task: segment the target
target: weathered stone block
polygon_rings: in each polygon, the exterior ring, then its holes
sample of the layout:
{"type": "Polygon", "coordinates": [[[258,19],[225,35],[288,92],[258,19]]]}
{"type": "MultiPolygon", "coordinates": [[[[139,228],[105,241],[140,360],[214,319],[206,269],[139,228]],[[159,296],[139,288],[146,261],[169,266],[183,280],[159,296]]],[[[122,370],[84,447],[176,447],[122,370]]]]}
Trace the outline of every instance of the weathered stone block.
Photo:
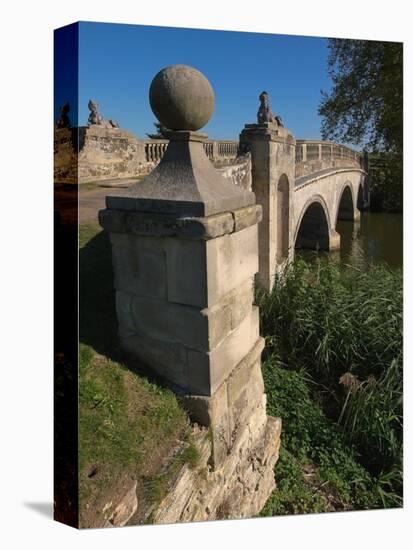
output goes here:
{"type": "MultiPolygon", "coordinates": [[[[132,320],[132,325],[137,332],[160,340],[172,343],[176,342],[190,348],[207,351],[209,350],[209,317],[197,308],[168,302],[164,300],[155,300],[150,298],[134,296],[131,301],[130,316],[132,320]]],[[[211,324],[215,324],[215,318],[211,324]]]]}
{"type": "Polygon", "coordinates": [[[108,503],[107,509],[103,513],[105,520],[102,526],[105,527],[118,527],[126,525],[128,521],[134,514],[138,508],[137,489],[137,481],[131,482],[131,486],[114,508],[112,502],[108,503]]]}
{"type": "Polygon", "coordinates": [[[228,406],[232,441],[235,442],[240,433],[253,411],[262,401],[264,390],[264,385],[261,370],[260,361],[257,362],[245,369],[242,369],[238,372],[233,374],[227,382],[228,392],[228,406]]]}
{"type": "Polygon", "coordinates": [[[98,214],[99,223],[106,231],[111,232],[124,232],[126,228],[126,213],[122,211],[118,210],[113,210],[101,209],[98,214]]]}
{"type": "Polygon", "coordinates": [[[266,416],[264,408],[258,407],[243,430],[243,434],[220,468],[211,470],[208,466],[211,455],[211,438],[206,430],[194,429],[194,438],[201,454],[199,466],[191,470],[187,465],[182,469],[172,489],[154,512],[153,519],[155,523],[167,523],[250,517],[258,514],[275,487],[274,466],[278,459],[278,450],[280,445],[281,425],[280,419],[266,416]]]}
{"type": "Polygon", "coordinates": [[[232,329],[232,304],[225,304],[219,303],[218,305],[202,310],[202,314],[208,319],[208,339],[207,346],[208,350],[214,349],[229,333],[232,329]]]}
{"type": "Polygon", "coordinates": [[[104,128],[97,125],[92,125],[88,127],[78,127],[78,147],[79,151],[78,174],[80,182],[103,180],[109,178],[131,177],[146,173],[146,167],[145,144],[129,132],[116,128],[104,128]]]}
{"type": "Polygon", "coordinates": [[[229,332],[237,327],[251,312],[253,299],[253,288],[251,279],[248,279],[238,287],[227,294],[216,304],[209,308],[202,310],[202,314],[208,317],[209,335],[209,349],[213,349],[226,337],[229,332]]]}
{"type": "Polygon", "coordinates": [[[256,409],[265,406],[264,388],[259,357],[263,346],[260,340],[255,347],[244,359],[232,373],[210,397],[204,396],[188,395],[181,398],[184,405],[188,411],[192,420],[210,428],[210,433],[212,444],[211,466],[216,469],[221,467],[225,458],[245,432],[245,429],[256,409]]]}
{"type": "Polygon", "coordinates": [[[231,329],[235,329],[250,312],[253,306],[254,295],[253,284],[253,279],[248,279],[232,292],[231,311],[231,329]]]}
{"type": "MultiPolygon", "coordinates": [[[[163,342],[140,334],[135,334],[132,336],[121,340],[121,345],[123,349],[134,356],[153,369],[156,373],[165,378],[170,384],[174,384],[182,388],[186,389],[187,380],[186,375],[187,351],[184,346],[176,343],[163,342]]],[[[202,383],[205,385],[209,382],[203,379],[202,383]]],[[[200,374],[207,375],[204,372],[200,374]]]]}
{"type": "Polygon", "coordinates": [[[195,350],[208,352],[216,348],[252,311],[252,288],[249,280],[247,285],[243,285],[238,289],[244,291],[238,301],[236,293],[232,293],[224,302],[210,308],[201,310],[191,306],[186,306],[152,298],[126,294],[121,291],[117,291],[117,314],[119,323],[122,327],[122,336],[131,335],[135,332],[150,336],[160,340],[172,343],[177,342],[195,350]]]}
{"type": "Polygon", "coordinates": [[[229,233],[234,230],[234,221],[231,213],[225,213],[219,214],[205,218],[187,217],[180,217],[154,212],[141,212],[129,211],[126,217],[126,226],[125,230],[137,235],[170,237],[177,236],[182,238],[195,239],[209,239],[229,233]]]}
{"type": "Polygon", "coordinates": [[[261,222],[262,218],[262,209],[261,205],[254,205],[249,207],[241,209],[236,210],[232,212],[234,219],[234,230],[239,231],[257,223],[261,222]]]}
{"type": "Polygon", "coordinates": [[[208,301],[207,271],[206,263],[206,247],[207,243],[204,241],[197,241],[174,239],[166,239],[165,246],[167,261],[167,271],[166,275],[167,287],[167,296],[169,301],[189,305],[201,307],[208,307],[208,301]]]}
{"type": "Polygon", "coordinates": [[[139,212],[131,211],[133,212],[127,212],[126,221],[126,230],[134,235],[151,236],[157,237],[172,236],[178,234],[181,229],[181,225],[176,217],[153,213],[139,212]]]}
{"type": "Polygon", "coordinates": [[[230,212],[224,213],[202,218],[194,218],[188,221],[185,229],[182,233],[183,236],[188,237],[193,237],[197,238],[201,237],[207,239],[211,239],[230,233],[234,230],[234,220],[230,212]]]}
{"type": "Polygon", "coordinates": [[[211,306],[219,301],[223,296],[242,284],[249,278],[253,278],[254,274],[258,271],[258,259],[257,254],[258,238],[257,225],[253,225],[241,231],[212,240],[207,242],[207,252],[206,259],[208,266],[207,282],[208,286],[208,306],[211,306]]]}
{"type": "Polygon", "coordinates": [[[141,296],[146,296],[160,298],[166,298],[167,292],[167,287],[166,256],[164,250],[162,239],[151,238],[143,237],[120,233],[111,233],[112,253],[114,268],[114,285],[116,289],[124,292],[141,296]]]}
{"type": "Polygon", "coordinates": [[[134,335],[136,331],[132,318],[131,309],[132,295],[120,291],[116,291],[115,295],[116,303],[116,311],[118,323],[118,334],[121,341],[134,335]]]}
{"type": "Polygon", "coordinates": [[[217,416],[216,410],[220,408],[216,406],[216,402],[224,396],[230,408],[248,384],[251,376],[257,376],[258,385],[262,383],[262,375],[260,369],[260,358],[264,345],[264,338],[259,338],[253,347],[245,357],[239,363],[229,376],[212,396],[192,395],[185,395],[181,397],[193,420],[205,426],[209,426],[217,416]],[[222,388],[225,388],[225,392],[221,393],[222,388]],[[221,392],[218,397],[218,391],[221,392]]]}
{"type": "Polygon", "coordinates": [[[192,350],[188,350],[188,362],[186,367],[187,373],[186,377],[189,382],[189,392],[200,395],[212,395],[249,351],[253,348],[259,337],[259,327],[258,308],[254,307],[249,315],[242,321],[238,327],[234,330],[215,348],[208,353],[192,350]],[[203,386],[201,382],[207,381],[207,385],[203,386]]]}

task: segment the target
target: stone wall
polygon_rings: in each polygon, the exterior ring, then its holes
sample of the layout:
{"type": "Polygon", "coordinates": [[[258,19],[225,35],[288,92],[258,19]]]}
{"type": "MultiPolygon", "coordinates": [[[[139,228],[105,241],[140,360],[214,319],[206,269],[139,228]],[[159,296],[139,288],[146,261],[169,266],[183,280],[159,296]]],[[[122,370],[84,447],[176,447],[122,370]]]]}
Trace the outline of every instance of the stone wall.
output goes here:
{"type": "Polygon", "coordinates": [[[281,419],[265,416],[265,401],[264,398],[248,420],[247,428],[235,446],[234,453],[230,454],[220,470],[211,469],[212,442],[209,429],[195,424],[191,429],[191,439],[200,454],[195,465],[184,464],[168,481],[165,493],[159,503],[137,500],[137,481],[131,481],[120,500],[107,502],[102,512],[102,519],[92,527],[116,527],[135,524],[138,517],[140,523],[168,524],[180,522],[207,521],[222,519],[236,519],[257,516],[265,504],[267,495],[276,488],[273,472],[274,467],[278,460],[281,441],[281,419]]]}
{"type": "MultiPolygon", "coordinates": [[[[96,125],[87,127],[55,129],[54,140],[54,183],[60,183],[73,184],[121,178],[131,178],[149,174],[159,163],[163,157],[168,145],[168,140],[140,140],[130,132],[116,128],[106,128],[96,125]]],[[[214,166],[222,170],[223,176],[244,188],[250,189],[249,159],[243,156],[237,158],[238,142],[225,140],[207,140],[204,145],[205,153],[214,166]]]]}
{"type": "Polygon", "coordinates": [[[145,144],[131,133],[117,128],[107,128],[94,125],[87,127],[56,129],[54,136],[54,183],[60,183],[75,184],[108,179],[134,177],[147,174],[153,168],[153,164],[147,164],[145,154],[145,144]]]}
{"type": "Polygon", "coordinates": [[[56,129],[54,135],[54,183],[77,183],[78,173],[78,128],[63,128],[61,129],[56,129]]]}
{"type": "Polygon", "coordinates": [[[281,419],[268,417],[265,413],[265,402],[264,400],[249,419],[247,426],[235,447],[234,452],[229,455],[220,471],[212,471],[208,463],[211,452],[211,443],[207,430],[200,428],[194,428],[194,439],[200,452],[200,459],[196,468],[192,469],[187,465],[182,468],[168,494],[152,513],[152,521],[157,524],[254,517],[259,513],[265,504],[268,494],[276,488],[273,471],[279,455],[281,428],[281,419]]]}
{"type": "Polygon", "coordinates": [[[116,128],[104,128],[97,126],[79,127],[79,183],[98,180],[133,177],[148,173],[148,167],[146,161],[144,143],[136,138],[132,133],[116,128]]]}
{"type": "Polygon", "coordinates": [[[251,157],[250,153],[246,153],[246,154],[238,156],[232,163],[226,166],[220,168],[217,166],[223,176],[234,184],[251,192],[252,188],[251,161],[251,157]]]}

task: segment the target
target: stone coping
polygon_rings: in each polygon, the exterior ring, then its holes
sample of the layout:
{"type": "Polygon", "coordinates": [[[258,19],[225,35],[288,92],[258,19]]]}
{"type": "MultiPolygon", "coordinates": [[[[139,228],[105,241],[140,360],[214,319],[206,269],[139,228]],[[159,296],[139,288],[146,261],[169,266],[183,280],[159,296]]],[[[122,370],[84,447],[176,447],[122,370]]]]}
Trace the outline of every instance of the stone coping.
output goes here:
{"type": "Polygon", "coordinates": [[[367,175],[367,174],[363,169],[349,166],[350,167],[343,167],[329,168],[300,177],[295,180],[294,191],[306,185],[314,182],[337,173],[348,172],[354,172],[352,171],[360,172],[367,175]]]}
{"type": "Polygon", "coordinates": [[[181,238],[200,240],[209,240],[227,234],[234,233],[260,222],[262,218],[262,208],[259,204],[225,212],[207,217],[180,217],[164,214],[108,209],[99,210],[99,223],[106,231],[117,233],[130,233],[143,236],[171,237],[175,236],[181,238]]]}

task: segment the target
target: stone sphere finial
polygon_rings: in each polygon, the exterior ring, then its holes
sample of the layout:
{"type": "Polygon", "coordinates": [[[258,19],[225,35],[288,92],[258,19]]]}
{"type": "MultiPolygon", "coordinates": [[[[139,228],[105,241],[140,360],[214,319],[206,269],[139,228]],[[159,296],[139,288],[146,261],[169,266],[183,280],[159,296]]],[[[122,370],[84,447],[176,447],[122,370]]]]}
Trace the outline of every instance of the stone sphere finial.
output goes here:
{"type": "Polygon", "coordinates": [[[172,65],[161,70],[152,81],[149,92],[149,99],[152,110],[160,122],[167,128],[171,130],[179,130],[196,131],[203,127],[210,119],[214,110],[215,98],[213,89],[209,81],[201,72],[194,68],[186,65],[172,65]]]}

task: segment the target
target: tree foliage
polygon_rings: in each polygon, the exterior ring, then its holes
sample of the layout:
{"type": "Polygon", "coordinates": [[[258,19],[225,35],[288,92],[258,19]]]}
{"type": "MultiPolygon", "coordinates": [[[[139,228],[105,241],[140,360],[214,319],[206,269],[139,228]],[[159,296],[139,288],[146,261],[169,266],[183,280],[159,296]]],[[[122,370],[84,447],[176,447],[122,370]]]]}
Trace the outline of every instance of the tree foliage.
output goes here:
{"type": "Polygon", "coordinates": [[[327,139],[361,145],[375,151],[386,151],[402,155],[403,137],[403,43],[342,39],[329,39],[328,72],[332,80],[332,89],[330,93],[323,92],[319,112],[323,119],[321,131],[323,139],[327,139]]]}

